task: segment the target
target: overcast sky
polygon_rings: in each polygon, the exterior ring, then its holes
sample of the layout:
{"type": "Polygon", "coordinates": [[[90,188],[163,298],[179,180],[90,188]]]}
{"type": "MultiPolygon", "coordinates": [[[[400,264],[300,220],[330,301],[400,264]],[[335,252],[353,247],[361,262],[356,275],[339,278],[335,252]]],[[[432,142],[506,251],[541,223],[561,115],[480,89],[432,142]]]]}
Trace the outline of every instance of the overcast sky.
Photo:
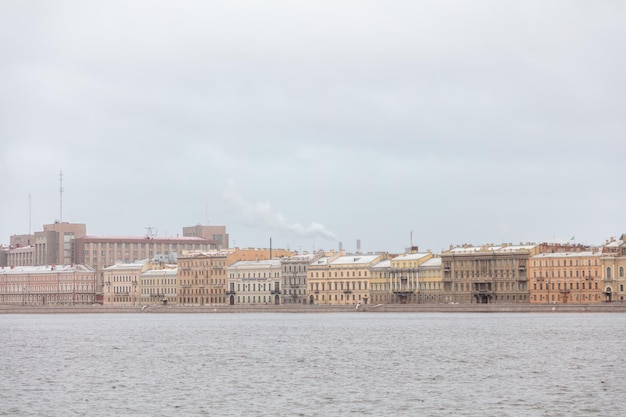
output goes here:
{"type": "Polygon", "coordinates": [[[10,235],[36,231],[60,218],[59,171],[63,171],[62,221],[86,223],[88,235],[142,236],[150,225],[161,235],[182,235],[182,227],[200,223],[226,226],[233,245],[267,247],[272,236],[274,246],[302,250],[343,248],[353,252],[360,238],[362,251],[401,251],[411,243],[438,252],[452,244],[560,240],[595,244],[626,232],[626,5],[620,1],[322,1],[14,1],[0,1],[0,176],[1,180],[0,243],[8,243],[10,235]]]}

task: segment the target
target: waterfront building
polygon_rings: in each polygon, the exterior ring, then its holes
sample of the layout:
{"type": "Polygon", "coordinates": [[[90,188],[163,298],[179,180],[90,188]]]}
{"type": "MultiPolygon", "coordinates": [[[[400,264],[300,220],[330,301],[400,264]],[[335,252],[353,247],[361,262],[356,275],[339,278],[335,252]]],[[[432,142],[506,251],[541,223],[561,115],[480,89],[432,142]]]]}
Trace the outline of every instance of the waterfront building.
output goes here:
{"type": "Polygon", "coordinates": [[[228,276],[229,296],[229,302],[231,305],[248,304],[280,304],[282,261],[279,259],[268,259],[270,260],[238,261],[226,268],[228,276]]]}
{"type": "Polygon", "coordinates": [[[416,246],[407,253],[398,256],[391,259],[390,286],[391,296],[389,300],[390,303],[405,304],[416,304],[419,300],[419,266],[426,261],[432,258],[432,253],[419,253],[416,246]]]}
{"type": "Polygon", "coordinates": [[[215,250],[213,251],[198,251],[184,252],[178,258],[177,291],[177,303],[184,305],[223,305],[228,303],[227,292],[228,276],[226,270],[227,266],[234,261],[231,257],[236,255],[236,250],[215,250]]]}
{"type": "Polygon", "coordinates": [[[215,248],[220,250],[229,248],[229,235],[227,234],[225,226],[203,225],[198,224],[194,226],[183,227],[183,237],[197,237],[210,240],[215,248]]]}
{"type": "Polygon", "coordinates": [[[622,234],[620,239],[611,238],[602,248],[602,278],[603,298],[605,302],[624,301],[626,296],[625,288],[626,284],[626,234],[622,234]]]}
{"type": "Polygon", "coordinates": [[[152,268],[141,273],[139,287],[141,305],[174,304],[177,302],[177,275],[178,273],[176,265],[171,265],[152,262],[151,264],[152,268]]]}
{"type": "Polygon", "coordinates": [[[564,303],[599,303],[603,301],[602,294],[602,253],[598,250],[566,250],[571,248],[565,248],[565,251],[560,251],[541,253],[532,256],[529,261],[528,271],[530,286],[530,303],[564,303]]]}
{"type": "Polygon", "coordinates": [[[309,287],[309,297],[313,299],[316,304],[339,305],[345,305],[368,304],[371,298],[369,285],[370,273],[370,268],[384,258],[384,254],[351,254],[329,257],[325,256],[321,257],[310,265],[310,271],[308,275],[309,287]]]}
{"type": "Polygon", "coordinates": [[[468,245],[453,247],[441,254],[443,274],[442,279],[443,284],[442,301],[449,303],[529,303],[528,277],[526,272],[529,257],[536,254],[539,250],[539,246],[532,244],[521,245],[504,244],[499,246],[487,245],[478,247],[468,245]]]}
{"type": "Polygon", "coordinates": [[[0,267],[0,303],[4,304],[27,305],[58,305],[91,304],[96,303],[96,272],[90,267],[83,265],[52,265],[48,266],[40,266],[0,267]]]}
{"type": "Polygon", "coordinates": [[[418,268],[419,282],[419,304],[427,304],[440,303],[442,302],[441,295],[443,289],[442,280],[442,258],[434,256],[420,264],[418,268]]]}
{"type": "Polygon", "coordinates": [[[307,276],[308,266],[317,259],[324,255],[321,251],[316,254],[311,253],[297,254],[287,257],[281,258],[282,277],[282,288],[280,292],[280,298],[281,304],[307,304],[309,300],[307,296],[307,276]]]}
{"type": "Polygon", "coordinates": [[[372,304],[386,304],[391,302],[391,296],[392,296],[390,279],[391,269],[391,259],[385,259],[371,266],[370,271],[370,295],[372,304]]]}
{"type": "Polygon", "coordinates": [[[104,268],[102,272],[104,282],[103,295],[103,304],[109,306],[122,306],[137,305],[139,301],[139,295],[141,291],[141,281],[140,277],[143,272],[151,268],[150,262],[145,261],[133,263],[119,263],[104,268]]]}

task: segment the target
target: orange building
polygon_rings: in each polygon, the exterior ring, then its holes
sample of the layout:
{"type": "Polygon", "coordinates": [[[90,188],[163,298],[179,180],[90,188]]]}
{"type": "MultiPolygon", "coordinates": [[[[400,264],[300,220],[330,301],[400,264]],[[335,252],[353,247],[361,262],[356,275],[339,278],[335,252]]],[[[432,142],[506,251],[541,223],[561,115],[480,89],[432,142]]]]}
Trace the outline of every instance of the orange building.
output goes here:
{"type": "Polygon", "coordinates": [[[587,250],[589,251],[542,253],[531,257],[528,270],[530,289],[530,303],[599,303],[603,301],[602,292],[602,272],[601,251],[587,250]]]}

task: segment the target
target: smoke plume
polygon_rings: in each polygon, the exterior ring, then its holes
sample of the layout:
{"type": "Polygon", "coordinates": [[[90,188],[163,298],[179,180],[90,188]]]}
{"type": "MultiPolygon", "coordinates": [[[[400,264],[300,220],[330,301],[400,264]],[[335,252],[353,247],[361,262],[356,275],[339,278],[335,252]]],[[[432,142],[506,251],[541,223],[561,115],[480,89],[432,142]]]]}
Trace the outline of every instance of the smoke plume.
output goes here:
{"type": "Polygon", "coordinates": [[[286,217],[279,213],[272,212],[271,205],[267,202],[259,202],[255,204],[251,204],[242,197],[234,181],[228,179],[224,193],[224,199],[231,204],[240,210],[243,216],[250,221],[259,221],[269,226],[278,228],[282,230],[289,231],[303,237],[322,237],[331,240],[337,240],[336,234],[326,229],[324,225],[317,223],[311,223],[307,228],[297,223],[290,223],[286,217]]]}

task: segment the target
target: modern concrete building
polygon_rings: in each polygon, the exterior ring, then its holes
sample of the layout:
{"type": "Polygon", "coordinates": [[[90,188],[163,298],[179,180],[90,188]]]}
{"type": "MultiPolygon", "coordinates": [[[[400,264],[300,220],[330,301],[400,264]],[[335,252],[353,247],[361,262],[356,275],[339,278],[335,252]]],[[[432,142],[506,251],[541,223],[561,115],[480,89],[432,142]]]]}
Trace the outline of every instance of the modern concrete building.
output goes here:
{"type": "Polygon", "coordinates": [[[183,237],[197,237],[213,241],[213,244],[216,249],[229,249],[229,236],[226,231],[226,226],[201,225],[199,224],[194,226],[183,227],[183,237]]]}
{"type": "Polygon", "coordinates": [[[75,240],[86,235],[86,224],[62,222],[57,222],[43,226],[43,231],[35,232],[34,236],[35,252],[35,265],[58,265],[79,263],[89,265],[88,263],[78,261],[75,256],[75,240]]]}
{"type": "Polygon", "coordinates": [[[443,284],[442,301],[449,303],[529,303],[529,294],[527,270],[529,257],[535,255],[539,250],[539,246],[534,244],[519,245],[503,244],[501,245],[486,245],[479,247],[466,245],[457,247],[452,247],[441,254],[443,274],[442,279],[443,284]]]}
{"type": "Polygon", "coordinates": [[[9,249],[6,253],[7,258],[5,266],[35,266],[35,246],[31,245],[27,246],[20,246],[9,249]]]}
{"type": "Polygon", "coordinates": [[[591,251],[565,251],[540,253],[531,257],[528,266],[528,271],[530,286],[530,302],[543,304],[588,303],[599,303],[603,301],[602,292],[602,254],[600,250],[591,251]]]}
{"type": "Polygon", "coordinates": [[[91,304],[96,303],[96,272],[90,267],[83,265],[56,265],[52,266],[36,266],[4,267],[0,268],[0,303],[22,305],[58,305],[91,304]]]}
{"type": "Polygon", "coordinates": [[[245,261],[239,261],[227,267],[229,294],[229,303],[232,305],[249,304],[281,304],[281,273],[282,271],[280,259],[273,259],[269,260],[245,261]]]}

